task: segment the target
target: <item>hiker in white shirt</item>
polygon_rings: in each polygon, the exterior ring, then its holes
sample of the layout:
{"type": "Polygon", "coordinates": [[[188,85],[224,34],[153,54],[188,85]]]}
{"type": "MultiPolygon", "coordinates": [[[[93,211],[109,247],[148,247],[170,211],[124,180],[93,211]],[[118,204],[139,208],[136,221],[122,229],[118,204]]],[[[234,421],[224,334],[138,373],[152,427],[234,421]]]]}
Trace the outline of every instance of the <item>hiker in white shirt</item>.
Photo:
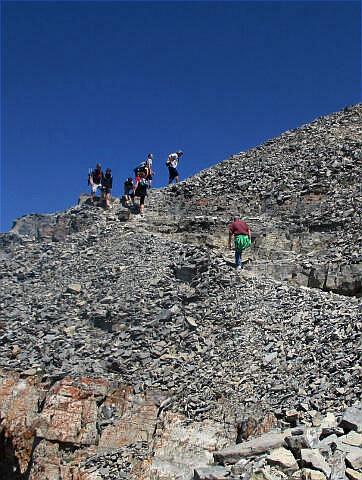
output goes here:
{"type": "Polygon", "coordinates": [[[146,163],[147,171],[147,176],[146,178],[148,181],[150,189],[152,186],[152,181],[154,173],[152,166],[153,160],[153,154],[151,153],[149,153],[147,157],[146,163]]]}
{"type": "Polygon", "coordinates": [[[175,179],[177,184],[179,181],[179,174],[177,170],[178,162],[183,154],[184,153],[180,150],[175,153],[173,153],[169,154],[166,164],[168,166],[169,172],[169,184],[171,184],[175,179]]]}

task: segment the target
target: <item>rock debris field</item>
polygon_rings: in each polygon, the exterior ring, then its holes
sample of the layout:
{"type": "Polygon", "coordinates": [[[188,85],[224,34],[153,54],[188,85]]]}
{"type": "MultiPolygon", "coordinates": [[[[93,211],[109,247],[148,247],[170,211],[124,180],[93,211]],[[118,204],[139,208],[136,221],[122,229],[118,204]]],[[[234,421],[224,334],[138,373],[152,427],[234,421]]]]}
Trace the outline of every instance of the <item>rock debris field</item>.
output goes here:
{"type": "Polygon", "coordinates": [[[142,479],[280,479],[361,479],[361,396],[361,273],[360,186],[362,106],[356,105],[284,135],[250,151],[236,156],[175,186],[151,192],[143,219],[115,201],[109,212],[82,199],[79,205],[59,214],[30,216],[20,219],[9,234],[1,234],[0,307],[0,471],[2,479],[57,480],[142,479]],[[233,269],[232,254],[225,250],[228,219],[239,210],[253,230],[253,242],[241,274],[233,269]],[[232,186],[229,195],[222,195],[227,181],[232,186]]]}

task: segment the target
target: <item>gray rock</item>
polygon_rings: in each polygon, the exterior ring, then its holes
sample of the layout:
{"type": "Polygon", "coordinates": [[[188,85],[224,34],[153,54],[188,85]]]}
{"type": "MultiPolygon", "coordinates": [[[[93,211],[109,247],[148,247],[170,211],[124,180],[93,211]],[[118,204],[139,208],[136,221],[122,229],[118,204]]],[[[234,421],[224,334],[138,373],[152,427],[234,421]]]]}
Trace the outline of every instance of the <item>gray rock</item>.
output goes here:
{"type": "Polygon", "coordinates": [[[77,283],[71,283],[73,284],[69,284],[67,288],[67,292],[74,294],[79,294],[81,292],[82,288],[81,284],[77,283]]]}
{"type": "Polygon", "coordinates": [[[351,407],[347,408],[343,415],[340,425],[343,428],[347,430],[354,430],[358,432],[358,433],[362,433],[362,410],[361,403],[357,403],[357,404],[351,407]]]}
{"type": "Polygon", "coordinates": [[[323,473],[319,471],[308,469],[304,468],[306,469],[302,469],[302,479],[305,480],[327,480],[327,478],[324,473],[323,473]]]}
{"type": "Polygon", "coordinates": [[[271,452],[267,457],[267,462],[271,465],[275,465],[279,467],[282,471],[287,473],[291,473],[298,470],[298,465],[292,453],[288,450],[282,447],[276,449],[271,451],[271,452]]]}
{"type": "Polygon", "coordinates": [[[317,449],[301,449],[301,459],[304,466],[323,472],[328,479],[331,473],[331,468],[323,457],[317,449]]]}
{"type": "Polygon", "coordinates": [[[346,476],[351,480],[362,480],[362,473],[350,468],[347,468],[346,471],[346,476]]]}
{"type": "Polygon", "coordinates": [[[358,447],[362,447],[362,434],[358,433],[354,431],[351,431],[345,436],[340,437],[340,441],[345,444],[347,444],[358,447]]]}
{"type": "Polygon", "coordinates": [[[194,477],[193,475],[194,480],[222,480],[229,476],[230,472],[226,468],[219,466],[214,466],[210,467],[198,468],[194,470],[194,477]]]}

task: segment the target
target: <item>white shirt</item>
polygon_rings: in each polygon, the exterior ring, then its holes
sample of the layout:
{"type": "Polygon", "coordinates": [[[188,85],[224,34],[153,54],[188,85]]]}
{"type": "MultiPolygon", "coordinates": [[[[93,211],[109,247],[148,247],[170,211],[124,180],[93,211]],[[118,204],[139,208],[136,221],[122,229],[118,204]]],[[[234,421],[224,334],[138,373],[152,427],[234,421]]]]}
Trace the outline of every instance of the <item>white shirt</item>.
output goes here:
{"type": "Polygon", "coordinates": [[[177,154],[178,153],[173,153],[168,156],[170,166],[173,166],[171,167],[176,168],[178,164],[179,158],[177,154]]]}

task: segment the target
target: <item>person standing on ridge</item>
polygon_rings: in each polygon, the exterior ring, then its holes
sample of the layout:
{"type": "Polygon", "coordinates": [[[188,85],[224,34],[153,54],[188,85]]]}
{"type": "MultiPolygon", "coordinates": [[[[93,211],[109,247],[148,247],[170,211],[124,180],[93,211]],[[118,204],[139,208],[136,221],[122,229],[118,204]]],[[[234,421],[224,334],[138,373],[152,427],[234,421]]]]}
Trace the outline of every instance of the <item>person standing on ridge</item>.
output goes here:
{"type": "Polygon", "coordinates": [[[102,177],[102,193],[105,200],[106,208],[110,208],[110,202],[111,192],[113,184],[113,178],[111,173],[111,169],[107,168],[105,173],[102,177]]]}
{"type": "Polygon", "coordinates": [[[95,168],[88,176],[88,183],[91,187],[91,193],[93,202],[95,197],[98,189],[101,189],[102,183],[103,171],[102,173],[101,165],[97,163],[95,168]]]}
{"type": "Polygon", "coordinates": [[[179,181],[179,174],[177,170],[178,162],[183,154],[184,153],[180,150],[175,153],[173,153],[169,154],[166,164],[168,166],[169,172],[169,182],[167,183],[171,184],[175,179],[177,184],[179,181]]]}
{"type": "Polygon", "coordinates": [[[150,189],[152,186],[152,181],[154,173],[153,170],[152,166],[153,160],[153,154],[151,153],[149,153],[147,157],[146,163],[147,171],[147,175],[146,179],[148,180],[150,189]]]}
{"type": "Polygon", "coordinates": [[[147,195],[147,189],[149,188],[149,184],[147,179],[146,178],[146,173],[144,172],[140,172],[138,177],[137,178],[136,183],[134,188],[135,192],[134,194],[135,196],[140,198],[139,207],[139,212],[141,216],[143,216],[144,210],[144,206],[145,198],[147,195]]]}
{"type": "Polygon", "coordinates": [[[124,183],[124,199],[125,205],[130,206],[131,201],[134,206],[134,190],[133,181],[131,177],[128,177],[124,183]]]}
{"type": "Polygon", "coordinates": [[[236,215],[232,223],[228,225],[229,233],[228,246],[231,250],[231,241],[234,235],[235,257],[235,265],[237,270],[241,270],[242,267],[241,262],[242,252],[251,245],[251,232],[249,227],[245,221],[240,220],[240,216],[236,215]]]}

